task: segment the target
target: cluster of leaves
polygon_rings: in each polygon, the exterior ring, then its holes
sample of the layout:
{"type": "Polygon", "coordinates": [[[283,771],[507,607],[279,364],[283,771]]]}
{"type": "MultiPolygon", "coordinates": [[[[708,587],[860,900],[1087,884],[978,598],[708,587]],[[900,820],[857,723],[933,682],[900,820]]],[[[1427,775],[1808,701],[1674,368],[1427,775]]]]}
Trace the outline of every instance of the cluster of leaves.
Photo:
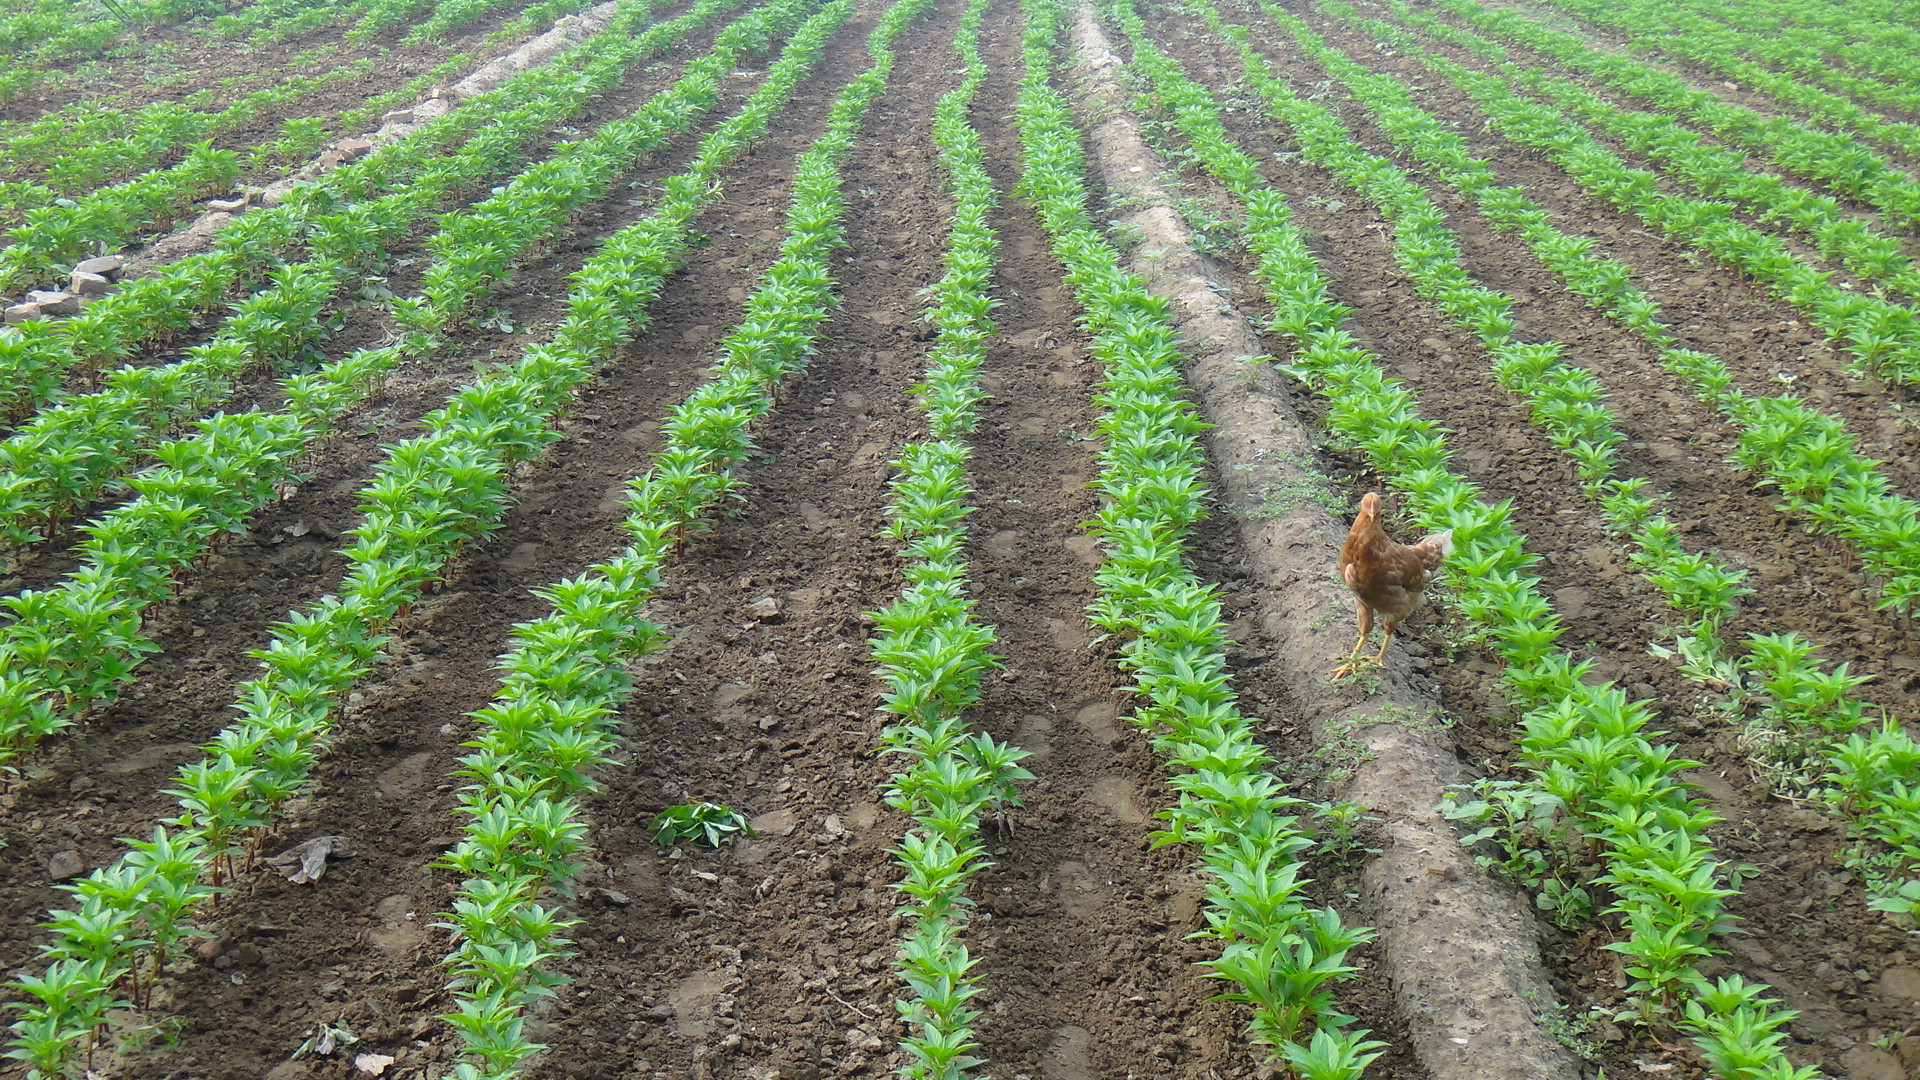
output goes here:
{"type": "Polygon", "coordinates": [[[1761,222],[1784,230],[1815,246],[1824,256],[1839,260],[1855,277],[1911,299],[1920,296],[1920,275],[1895,239],[1865,220],[1849,215],[1838,200],[1793,185],[1778,174],[1748,169],[1745,154],[1708,142],[1667,115],[1622,109],[1574,82],[1539,71],[1506,66],[1503,75],[1535,93],[1544,95],[1571,115],[1598,126],[1630,148],[1665,168],[1669,175],[1708,199],[1723,199],[1752,213],[1761,222]]]}
{"type": "MultiPolygon", "coordinates": [[[[1561,359],[1564,345],[1551,341],[1521,342],[1508,315],[1514,300],[1482,285],[1465,270],[1456,238],[1443,224],[1443,213],[1423,196],[1408,196],[1404,186],[1380,184],[1381,209],[1395,228],[1395,258],[1411,275],[1417,290],[1458,323],[1474,332],[1493,358],[1493,372],[1501,384],[1529,399],[1533,419],[1568,456],[1585,492],[1599,504],[1612,530],[1630,536],[1638,548],[1630,558],[1676,609],[1693,620],[1689,630],[1705,653],[1718,655],[1721,622],[1733,613],[1735,599],[1751,591],[1743,586],[1744,571],[1728,570],[1709,554],[1682,550],[1675,525],[1660,512],[1661,496],[1647,493],[1645,479],[1617,477],[1617,447],[1627,439],[1615,424],[1597,379],[1561,359]]],[[[1399,148],[1486,207],[1513,218],[1525,216],[1533,241],[1548,245],[1573,243],[1539,216],[1526,214],[1533,207],[1523,190],[1501,187],[1488,163],[1472,157],[1464,140],[1416,105],[1403,82],[1374,73],[1311,37],[1301,36],[1302,47],[1352,92],[1399,148]]],[[[1590,298],[1616,296],[1625,278],[1622,269],[1590,261],[1590,246],[1580,245],[1576,258],[1563,258],[1571,290],[1590,298]]]]}
{"type": "Polygon", "coordinates": [[[194,567],[205,563],[218,540],[244,532],[247,516],[296,482],[295,466],[307,447],[362,401],[404,354],[400,347],[360,351],[335,364],[288,381],[289,412],[222,414],[196,423],[197,432],[154,448],[159,462],[128,480],[137,496],[86,527],[87,538],[80,546],[81,566],[55,588],[25,591],[2,600],[14,618],[0,633],[0,777],[13,772],[12,762],[48,735],[70,726],[90,705],[112,699],[133,670],[156,647],[141,634],[143,614],[150,605],[171,595],[194,567]]]}
{"type": "MultiPolygon", "coordinates": [[[[1920,222],[1920,183],[1854,138],[1847,127],[1836,133],[1812,127],[1789,116],[1764,113],[1730,103],[1664,69],[1642,64],[1626,55],[1601,51],[1579,36],[1545,26],[1511,10],[1485,7],[1473,0],[1439,0],[1443,8],[1481,28],[1540,53],[1676,117],[1683,116],[1710,132],[1790,171],[1822,181],[1840,193],[1875,206],[1896,224],[1910,226],[1920,222]]],[[[1451,38],[1484,55],[1473,37],[1447,26],[1451,38]]],[[[1434,33],[1425,16],[1396,8],[1396,14],[1434,33]]]]}
{"type": "Polygon", "coordinates": [[[887,801],[916,820],[894,853],[907,871],[896,887],[910,898],[902,913],[912,921],[897,968],[912,994],[896,1006],[915,1032],[902,1040],[914,1059],[900,1074],[920,1080],[959,1080],[984,1061],[975,1056],[972,957],[961,939],[968,913],[965,882],[988,864],[978,835],[983,816],[1019,805],[1012,785],[1031,776],[1017,764],[1027,753],[967,729],[961,714],[978,700],[980,677],[995,664],[992,629],[973,620],[963,552],[970,452],[966,437],[978,424],[979,372],[992,333],[990,288],[997,241],[987,221],[999,198],[986,172],[980,140],[968,117],[969,106],[987,72],[978,50],[978,28],[990,0],[971,0],[956,36],[967,77],[935,106],[934,137],[955,198],[943,277],[932,289],[934,304],[926,318],[937,330],[918,404],[928,416],[932,441],[903,446],[885,534],[901,542],[907,586],[894,604],[873,616],[880,633],[872,642],[885,690],[883,709],[895,719],[881,736],[886,752],[905,755],[911,766],[892,777],[887,801]]]}
{"type": "Polygon", "coordinates": [[[1800,768],[1823,768],[1815,779],[1818,793],[1842,816],[1860,843],[1849,863],[1863,874],[1872,908],[1913,918],[1920,915],[1920,782],[1920,744],[1892,717],[1883,715],[1877,725],[1868,718],[1868,706],[1849,693],[1870,677],[1851,674],[1844,663],[1826,672],[1813,657],[1816,646],[1792,634],[1755,635],[1744,670],[1771,699],[1763,715],[1785,736],[1793,752],[1800,768]]]}
{"type": "Polygon", "coordinates": [[[1794,52],[1794,64],[1804,67],[1811,52],[1820,50],[1829,64],[1836,62],[1904,82],[1920,81],[1920,61],[1915,58],[1920,46],[1920,31],[1886,18],[1888,11],[1875,12],[1872,5],[1833,5],[1810,0],[1775,0],[1766,10],[1720,9],[1691,0],[1681,6],[1696,14],[1708,14],[1748,35],[1771,35],[1794,52]]]}
{"type": "Polygon", "coordinates": [[[351,7],[348,18],[357,17],[353,25],[343,36],[348,42],[363,43],[371,40],[388,28],[406,23],[434,7],[432,0],[357,0],[351,7]]]}
{"type": "MultiPolygon", "coordinates": [[[[1557,109],[1515,95],[1499,77],[1485,75],[1419,49],[1411,53],[1473,97],[1487,113],[1491,128],[1518,143],[1540,151],[1579,184],[1669,236],[1691,244],[1748,277],[1804,313],[1836,344],[1854,354],[1858,370],[1879,372],[1895,382],[1920,381],[1920,321],[1912,308],[1832,284],[1832,274],[1813,268],[1778,238],[1736,220],[1731,204],[1664,193],[1659,173],[1630,167],[1557,109]]],[[[1351,18],[1351,8],[1334,7],[1334,11],[1351,18]]]]}
{"type": "MultiPolygon", "coordinates": [[[[508,0],[454,0],[432,4],[430,17],[414,26],[399,43],[404,47],[440,40],[450,31],[455,30],[496,9],[508,5],[508,0]]],[[[521,11],[516,20],[517,25],[531,29],[560,16],[576,13],[589,5],[587,0],[546,0],[521,11]]]]}
{"type": "MultiPolygon", "coordinates": [[[[1199,417],[1179,395],[1184,364],[1165,302],[1123,267],[1086,212],[1084,151],[1068,105],[1052,84],[1063,12],[1055,0],[1029,0],[1024,45],[1026,64],[1015,117],[1023,147],[1022,191],[1036,206],[1094,337],[1092,351],[1104,367],[1100,406],[1102,510],[1092,528],[1105,552],[1088,618],[1107,631],[1144,702],[1132,717],[1179,771],[1169,784],[1181,794],[1156,842],[1195,844],[1209,876],[1206,936],[1222,948],[1208,974],[1235,986],[1221,997],[1253,1006],[1250,1032],[1291,1075],[1307,1080],[1357,1078],[1383,1046],[1336,1009],[1330,985],[1358,970],[1347,959],[1351,950],[1374,936],[1370,929],[1343,926],[1332,908],[1313,910],[1300,873],[1302,852],[1313,845],[1292,812],[1301,804],[1285,795],[1228,684],[1219,595],[1198,579],[1185,559],[1185,537],[1204,514],[1199,417]]],[[[1115,3],[1110,11],[1139,39],[1141,26],[1129,7],[1115,3]]]]}
{"type": "MultiPolygon", "coordinates": [[[[1257,163],[1215,131],[1207,141],[1193,140],[1201,160],[1248,204],[1247,237],[1275,310],[1274,325],[1299,343],[1291,371],[1328,398],[1331,424],[1408,493],[1411,505],[1430,525],[1452,528],[1457,550],[1449,565],[1459,581],[1460,605],[1506,662],[1505,683],[1524,716],[1523,758],[1546,814],[1525,817],[1544,823],[1565,848],[1558,856],[1601,855],[1606,872],[1593,880],[1613,892],[1612,914],[1620,916],[1631,936],[1607,947],[1628,955],[1635,1009],[1647,1023],[1685,1022],[1710,1059],[1732,1062],[1720,1073],[1729,1080],[1816,1075],[1793,1068],[1778,1051],[1788,1011],[1772,1011],[1760,988],[1737,980],[1709,985],[1692,964],[1710,951],[1709,936],[1727,921],[1721,902],[1734,891],[1719,885],[1721,869],[1703,832],[1714,819],[1694,803],[1672,774],[1689,765],[1652,741],[1645,710],[1609,684],[1594,686],[1582,681],[1590,667],[1555,648],[1560,622],[1526,570],[1533,560],[1508,522],[1508,507],[1481,502],[1475,487],[1447,469],[1447,451],[1437,426],[1417,416],[1413,400],[1342,327],[1348,311],[1328,296],[1327,282],[1281,199],[1260,182],[1257,163]]],[[[1299,97],[1275,78],[1240,26],[1228,25],[1208,3],[1187,5],[1242,48],[1248,82],[1269,114],[1292,127],[1306,156],[1397,214],[1396,240],[1418,252],[1440,243],[1437,214],[1412,212],[1425,195],[1387,160],[1365,153],[1327,109],[1299,97]]],[[[1490,327],[1505,315],[1503,309],[1483,313],[1490,327]]],[[[1267,8],[1285,26],[1292,17],[1267,8]]]]}

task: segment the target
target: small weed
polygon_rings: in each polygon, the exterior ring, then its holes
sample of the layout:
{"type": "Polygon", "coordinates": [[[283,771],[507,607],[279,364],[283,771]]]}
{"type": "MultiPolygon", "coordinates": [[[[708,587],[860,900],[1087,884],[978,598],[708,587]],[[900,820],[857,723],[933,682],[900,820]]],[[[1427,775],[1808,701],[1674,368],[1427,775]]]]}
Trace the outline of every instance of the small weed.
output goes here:
{"type": "Polygon", "coordinates": [[[1139,226],[1133,223],[1116,219],[1109,222],[1108,238],[1115,247],[1123,251],[1132,251],[1146,244],[1147,236],[1139,226]]]}
{"type": "Polygon", "coordinates": [[[1315,805],[1312,816],[1312,822],[1318,835],[1321,852],[1343,865],[1350,865],[1360,854],[1377,854],[1380,849],[1368,847],[1359,839],[1359,832],[1366,824],[1378,822],[1379,818],[1367,814],[1365,808],[1351,802],[1341,801],[1332,803],[1315,805]]]}
{"type": "MultiPolygon", "coordinates": [[[[1605,1009],[1593,1008],[1576,1014],[1568,1004],[1556,1002],[1550,1010],[1536,1010],[1535,1015],[1542,1027],[1564,1046],[1585,1061],[1595,1064],[1599,1059],[1608,1015],[1605,1009]]],[[[1538,1004],[1530,993],[1526,998],[1530,1004],[1538,1004]]]]}
{"type": "Polygon", "coordinates": [[[1352,723],[1344,718],[1337,718],[1327,724],[1327,739],[1316,748],[1313,754],[1321,780],[1331,783],[1339,784],[1351,779],[1359,765],[1374,758],[1374,752],[1352,736],[1352,723]]]}
{"type": "Polygon", "coordinates": [[[709,848],[717,848],[724,841],[738,835],[757,836],[742,812],[717,803],[701,802],[673,806],[656,815],[652,822],[656,842],[669,846],[679,840],[691,840],[709,848]]]}

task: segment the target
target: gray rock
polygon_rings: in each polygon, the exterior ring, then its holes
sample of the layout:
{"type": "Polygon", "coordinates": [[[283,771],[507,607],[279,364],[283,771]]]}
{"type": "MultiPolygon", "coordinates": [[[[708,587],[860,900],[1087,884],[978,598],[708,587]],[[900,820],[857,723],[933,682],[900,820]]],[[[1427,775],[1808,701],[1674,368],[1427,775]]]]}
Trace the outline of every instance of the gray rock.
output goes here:
{"type": "Polygon", "coordinates": [[[118,274],[125,264],[124,256],[117,255],[107,255],[82,261],[74,267],[74,272],[102,275],[110,278],[118,274]]]}
{"type": "Polygon", "coordinates": [[[5,311],[4,319],[7,324],[14,324],[40,320],[44,315],[39,305],[31,303],[23,303],[9,306],[5,311]]]}
{"type": "Polygon", "coordinates": [[[84,860],[77,850],[69,849],[57,853],[50,858],[48,864],[48,873],[51,880],[60,881],[72,879],[85,872],[87,868],[84,860]]]}
{"type": "Polygon", "coordinates": [[[98,296],[106,294],[111,289],[111,282],[103,275],[87,272],[76,271],[70,275],[69,293],[84,296],[98,296]]]}
{"type": "Polygon", "coordinates": [[[28,293],[28,302],[37,305],[44,314],[67,315],[77,314],[81,308],[81,301],[75,294],[64,291],[34,290],[28,293]]]}
{"type": "Polygon", "coordinates": [[[411,124],[414,119],[414,110],[410,108],[391,110],[383,116],[383,122],[394,124],[411,124]]]}

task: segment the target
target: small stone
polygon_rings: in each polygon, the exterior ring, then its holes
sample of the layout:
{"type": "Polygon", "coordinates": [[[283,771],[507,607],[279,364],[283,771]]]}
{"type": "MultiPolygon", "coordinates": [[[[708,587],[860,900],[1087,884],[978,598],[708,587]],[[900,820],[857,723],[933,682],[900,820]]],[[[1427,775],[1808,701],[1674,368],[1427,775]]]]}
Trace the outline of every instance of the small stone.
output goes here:
{"type": "Polygon", "coordinates": [[[227,213],[236,212],[245,208],[249,202],[246,196],[233,199],[218,199],[208,200],[206,204],[210,210],[227,213]]]}
{"type": "Polygon", "coordinates": [[[742,613],[750,619],[762,620],[773,619],[780,615],[783,605],[779,599],[772,597],[765,597],[747,606],[742,613]]]}
{"type": "Polygon", "coordinates": [[[77,850],[69,849],[57,853],[50,858],[48,864],[48,873],[51,880],[60,881],[76,878],[86,870],[86,864],[77,850]]]}
{"type": "Polygon", "coordinates": [[[383,122],[397,124],[413,123],[415,113],[412,108],[404,108],[391,111],[383,115],[383,122]]]}
{"type": "Polygon", "coordinates": [[[365,155],[373,149],[372,142],[358,137],[343,139],[334,144],[334,149],[340,153],[344,160],[353,160],[365,155]]]}
{"type": "Polygon", "coordinates": [[[101,275],[113,278],[125,265],[125,257],[118,255],[107,255],[81,261],[73,268],[75,272],[101,275]]]}
{"type": "Polygon", "coordinates": [[[1886,969],[1881,973],[1879,980],[1880,993],[1890,998],[1909,999],[1920,999],[1920,969],[1903,966],[1894,966],[1886,969]]]}
{"type": "Polygon", "coordinates": [[[441,100],[450,98],[453,96],[450,90],[445,87],[435,87],[428,92],[427,97],[430,100],[441,100]]]}
{"type": "Polygon", "coordinates": [[[76,295],[89,296],[102,296],[110,290],[111,283],[107,277],[97,274],[77,271],[71,274],[68,291],[76,295]]]}
{"type": "Polygon", "coordinates": [[[37,305],[43,313],[55,315],[68,315],[77,314],[81,307],[80,297],[65,291],[35,290],[28,293],[28,302],[37,305]]]}
{"type": "Polygon", "coordinates": [[[1858,1043],[1842,1055],[1841,1062],[1848,1080],[1908,1080],[1907,1071],[1894,1055],[1869,1043],[1858,1043]]]}
{"type": "Polygon", "coordinates": [[[39,320],[45,317],[39,305],[31,303],[14,304],[6,308],[4,319],[7,324],[16,324],[39,320]]]}

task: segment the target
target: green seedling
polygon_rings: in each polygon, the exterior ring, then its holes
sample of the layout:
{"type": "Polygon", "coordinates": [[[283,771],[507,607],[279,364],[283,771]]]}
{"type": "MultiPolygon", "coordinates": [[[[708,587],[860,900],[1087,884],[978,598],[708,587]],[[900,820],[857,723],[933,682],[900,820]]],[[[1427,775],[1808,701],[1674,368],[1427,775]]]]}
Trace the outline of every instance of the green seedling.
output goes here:
{"type": "Polygon", "coordinates": [[[691,840],[709,848],[717,848],[725,841],[738,835],[753,836],[757,835],[740,811],[710,801],[672,806],[656,815],[652,823],[656,841],[666,847],[681,840],[691,840]]]}

